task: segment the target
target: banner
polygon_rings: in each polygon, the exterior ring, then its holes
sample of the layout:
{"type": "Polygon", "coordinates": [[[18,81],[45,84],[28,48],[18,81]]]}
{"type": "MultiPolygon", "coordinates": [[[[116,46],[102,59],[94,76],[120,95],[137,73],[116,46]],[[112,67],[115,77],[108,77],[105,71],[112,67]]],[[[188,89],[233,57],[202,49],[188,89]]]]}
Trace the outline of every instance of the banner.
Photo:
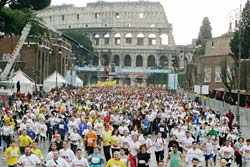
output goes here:
{"type": "Polygon", "coordinates": [[[94,86],[99,87],[111,87],[116,85],[117,83],[117,81],[115,80],[110,80],[106,81],[98,81],[96,85],[94,86]]]}
{"type": "Polygon", "coordinates": [[[176,74],[169,74],[168,77],[168,88],[172,90],[176,90],[178,85],[178,75],[176,74]]]}

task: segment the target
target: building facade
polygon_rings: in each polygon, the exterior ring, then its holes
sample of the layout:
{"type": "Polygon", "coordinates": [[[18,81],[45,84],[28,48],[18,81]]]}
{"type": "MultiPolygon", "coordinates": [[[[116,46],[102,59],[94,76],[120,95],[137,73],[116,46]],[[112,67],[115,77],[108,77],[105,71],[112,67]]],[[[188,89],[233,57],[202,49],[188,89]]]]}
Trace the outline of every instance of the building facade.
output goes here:
{"type": "MultiPolygon", "coordinates": [[[[235,64],[234,60],[231,55],[230,42],[233,37],[233,33],[228,33],[221,36],[208,40],[206,46],[205,50],[205,54],[197,58],[196,67],[197,67],[196,80],[197,82],[194,84],[200,84],[209,85],[210,96],[215,97],[220,100],[226,99],[224,100],[227,101],[227,92],[229,92],[228,88],[225,85],[225,79],[229,84],[232,94],[231,96],[235,99],[232,101],[237,101],[238,81],[238,70],[239,69],[235,70],[235,64]],[[224,82],[222,77],[222,76],[224,76],[224,82]],[[224,72],[227,71],[227,73],[224,72]],[[228,78],[233,78],[231,79],[228,78]]],[[[240,77],[241,101],[241,106],[249,105],[250,93],[250,75],[248,71],[250,70],[250,60],[241,60],[240,77]]]]}
{"type": "MultiPolygon", "coordinates": [[[[172,26],[168,21],[163,8],[159,2],[147,2],[143,1],[133,2],[102,2],[89,3],[84,7],[75,7],[71,5],[53,6],[39,12],[38,16],[42,18],[47,23],[59,30],[70,29],[79,30],[88,35],[92,42],[96,52],[92,65],[95,66],[102,67],[110,71],[112,65],[115,69],[112,77],[117,78],[122,82],[129,79],[131,83],[137,80],[142,80],[147,78],[147,69],[172,69],[173,64],[173,60],[177,56],[183,57],[181,49],[176,46],[172,32],[172,26]]],[[[188,54],[189,59],[192,58],[192,53],[188,54]]]]}
{"type": "Polygon", "coordinates": [[[200,77],[200,81],[199,79],[200,84],[208,84],[211,91],[212,90],[224,90],[224,85],[222,81],[221,74],[222,76],[222,69],[225,63],[228,68],[233,64],[233,60],[230,55],[231,51],[230,46],[229,47],[232,36],[232,34],[230,33],[212,39],[207,42],[205,50],[205,55],[200,56],[199,59],[198,70],[198,74],[200,77]]]}
{"type": "MultiPolygon", "coordinates": [[[[20,52],[20,55],[15,64],[15,71],[20,69],[30,77],[38,84],[42,84],[44,80],[51,74],[55,71],[57,71],[61,74],[64,75],[69,68],[71,67],[70,62],[70,58],[72,55],[71,44],[59,37],[54,37],[49,39],[39,37],[39,38],[32,37],[28,37],[23,47],[20,52]]],[[[11,55],[16,46],[19,37],[5,37],[0,39],[0,65],[2,70],[6,67],[6,62],[10,59],[12,55],[11,55]]]]}

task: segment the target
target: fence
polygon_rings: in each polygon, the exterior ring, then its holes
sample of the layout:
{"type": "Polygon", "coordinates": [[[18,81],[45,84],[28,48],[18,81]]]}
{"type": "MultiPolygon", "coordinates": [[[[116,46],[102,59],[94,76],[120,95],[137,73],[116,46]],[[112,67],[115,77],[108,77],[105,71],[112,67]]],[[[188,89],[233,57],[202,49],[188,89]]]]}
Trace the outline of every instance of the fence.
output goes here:
{"type": "MultiPolygon", "coordinates": [[[[208,106],[207,107],[220,112],[220,114],[223,114],[229,111],[230,109],[236,116],[237,110],[237,106],[228,104],[222,101],[205,97],[201,97],[201,101],[204,106],[208,106]]],[[[240,125],[242,136],[246,137],[250,137],[250,109],[240,107],[240,125]]],[[[188,93],[187,96],[193,100],[198,96],[197,95],[190,93],[188,93]]]]}

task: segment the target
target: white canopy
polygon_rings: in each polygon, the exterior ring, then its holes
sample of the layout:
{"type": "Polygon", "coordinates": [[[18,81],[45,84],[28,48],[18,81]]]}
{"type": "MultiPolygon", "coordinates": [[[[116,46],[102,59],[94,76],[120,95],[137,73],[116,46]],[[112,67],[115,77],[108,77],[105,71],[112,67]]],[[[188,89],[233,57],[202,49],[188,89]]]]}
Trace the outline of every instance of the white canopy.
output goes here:
{"type": "Polygon", "coordinates": [[[14,90],[16,93],[17,89],[17,83],[19,80],[20,84],[20,92],[23,93],[32,93],[35,89],[35,82],[27,75],[23,72],[24,71],[19,70],[14,74],[13,79],[12,77],[9,81],[5,81],[8,83],[14,86],[14,90]]]}
{"type": "Polygon", "coordinates": [[[75,85],[76,87],[80,87],[83,86],[83,82],[77,75],[76,77],[76,81],[75,85]]]}
{"type": "Polygon", "coordinates": [[[75,87],[79,87],[83,86],[83,81],[77,76],[76,71],[67,71],[66,73],[66,77],[65,77],[68,83],[73,86],[75,87]]]}
{"type": "Polygon", "coordinates": [[[62,87],[62,86],[67,84],[67,82],[61,74],[59,74],[56,70],[55,72],[45,79],[43,83],[43,89],[47,92],[54,88],[58,87],[58,88],[62,87]]]}

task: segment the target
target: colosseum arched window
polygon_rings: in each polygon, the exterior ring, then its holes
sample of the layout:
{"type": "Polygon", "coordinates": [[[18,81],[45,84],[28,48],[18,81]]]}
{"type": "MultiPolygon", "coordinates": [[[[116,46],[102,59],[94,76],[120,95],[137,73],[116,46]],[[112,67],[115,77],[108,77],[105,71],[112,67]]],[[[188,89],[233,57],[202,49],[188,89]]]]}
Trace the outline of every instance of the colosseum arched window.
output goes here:
{"type": "Polygon", "coordinates": [[[124,66],[128,66],[126,67],[131,66],[131,59],[130,55],[126,55],[124,61],[124,66]]]}
{"type": "Polygon", "coordinates": [[[155,56],[151,55],[148,57],[147,63],[149,68],[150,67],[155,67],[156,65],[156,63],[155,56]]]}
{"type": "Polygon", "coordinates": [[[145,37],[143,33],[139,33],[137,36],[137,45],[144,45],[144,37],[145,37]]]}
{"type": "Polygon", "coordinates": [[[168,45],[168,35],[166,34],[162,34],[160,35],[161,41],[161,45],[168,45]]]}
{"type": "Polygon", "coordinates": [[[119,66],[120,64],[120,59],[119,55],[115,55],[113,61],[113,63],[116,65],[114,66],[119,66]]]}
{"type": "Polygon", "coordinates": [[[156,45],[156,35],[151,33],[151,35],[150,33],[148,37],[149,39],[149,45],[156,45]]]}
{"type": "Polygon", "coordinates": [[[103,55],[102,58],[102,62],[101,60],[102,65],[106,66],[110,64],[109,63],[110,59],[108,55],[103,55]]]}
{"type": "Polygon", "coordinates": [[[160,67],[165,68],[168,66],[168,60],[166,56],[160,56],[160,62],[159,60],[160,67]]]}
{"type": "Polygon", "coordinates": [[[125,36],[125,40],[126,44],[132,44],[132,34],[131,33],[127,33],[125,36]]]}
{"type": "Polygon", "coordinates": [[[139,56],[136,56],[136,67],[142,67],[143,65],[143,57],[141,55],[137,55],[139,56]]]}

